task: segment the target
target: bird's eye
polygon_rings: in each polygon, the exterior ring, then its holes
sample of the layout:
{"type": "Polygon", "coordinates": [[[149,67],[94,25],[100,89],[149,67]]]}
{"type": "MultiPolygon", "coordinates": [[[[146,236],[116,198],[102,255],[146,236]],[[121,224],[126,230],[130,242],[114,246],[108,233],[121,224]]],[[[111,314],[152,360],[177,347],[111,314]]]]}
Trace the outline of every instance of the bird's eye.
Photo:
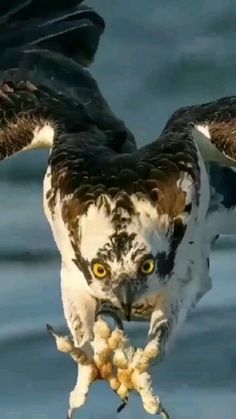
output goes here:
{"type": "Polygon", "coordinates": [[[151,257],[148,258],[142,262],[141,267],[141,273],[145,275],[149,275],[153,273],[155,268],[155,259],[151,257]]]}
{"type": "Polygon", "coordinates": [[[92,265],[92,270],[95,277],[99,279],[103,279],[107,276],[108,272],[106,268],[102,263],[96,262],[92,265]]]}

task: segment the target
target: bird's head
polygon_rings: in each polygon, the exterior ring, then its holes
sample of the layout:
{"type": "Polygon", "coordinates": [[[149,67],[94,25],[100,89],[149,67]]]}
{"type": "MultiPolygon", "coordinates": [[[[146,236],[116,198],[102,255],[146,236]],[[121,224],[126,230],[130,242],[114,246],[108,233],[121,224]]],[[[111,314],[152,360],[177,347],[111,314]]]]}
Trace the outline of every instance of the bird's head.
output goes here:
{"type": "MultiPolygon", "coordinates": [[[[129,321],[132,307],[135,302],[149,294],[157,292],[169,278],[173,269],[176,247],[172,237],[176,234],[176,226],[164,226],[167,222],[166,216],[159,217],[156,208],[146,199],[138,199],[134,196],[129,197],[125,195],[116,199],[110,199],[103,195],[94,203],[90,204],[85,213],[81,215],[79,222],[78,249],[77,265],[83,273],[92,293],[97,299],[109,301],[113,306],[117,307],[125,318],[129,321]]],[[[180,233],[184,233],[181,224],[180,233]]]]}

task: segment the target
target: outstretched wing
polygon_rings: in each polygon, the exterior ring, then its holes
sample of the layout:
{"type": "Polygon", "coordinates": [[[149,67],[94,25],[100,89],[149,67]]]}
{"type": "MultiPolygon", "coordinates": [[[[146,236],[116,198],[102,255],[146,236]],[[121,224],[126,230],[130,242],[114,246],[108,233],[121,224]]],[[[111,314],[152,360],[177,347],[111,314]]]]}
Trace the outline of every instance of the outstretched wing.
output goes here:
{"type": "Polygon", "coordinates": [[[164,132],[178,130],[182,127],[187,124],[194,128],[193,132],[194,138],[200,150],[203,157],[206,162],[216,162],[223,166],[236,166],[236,96],[230,96],[208,103],[196,106],[182,108],[176,111],[167,122],[164,132]]]}
{"type": "MultiPolygon", "coordinates": [[[[85,76],[85,86],[87,81],[91,84],[85,93],[82,86],[77,87],[76,97],[73,99],[68,95],[60,93],[56,93],[54,89],[47,86],[42,86],[38,87],[30,81],[16,81],[18,74],[11,80],[3,81],[0,87],[0,159],[2,160],[22,151],[45,147],[52,148],[56,138],[60,137],[64,134],[64,139],[72,133],[77,133],[78,142],[83,136],[83,131],[90,132],[96,137],[98,142],[118,152],[128,152],[135,149],[135,142],[132,135],[125,126],[123,122],[115,117],[109,109],[107,104],[101,95],[93,79],[79,67],[77,73],[85,76]],[[92,103],[88,107],[82,100],[86,97],[92,103]],[[101,119],[98,117],[101,113],[101,119]]],[[[39,78],[43,74],[39,71],[39,78]]],[[[35,77],[37,80],[37,73],[35,77]]]]}
{"type": "Polygon", "coordinates": [[[235,188],[236,184],[236,176],[235,172],[236,162],[236,96],[222,98],[206,104],[182,108],[176,111],[168,121],[166,126],[163,132],[176,132],[188,126],[207,166],[211,185],[211,199],[208,214],[208,234],[213,238],[219,234],[236,234],[236,214],[235,210],[236,202],[235,188]]]}
{"type": "Polygon", "coordinates": [[[100,36],[104,29],[104,23],[102,18],[90,8],[83,5],[77,5],[82,2],[78,0],[64,0],[48,2],[37,0],[11,0],[7,3],[2,0],[0,4],[1,55],[0,68],[0,83],[1,87],[0,100],[0,157],[3,159],[23,150],[41,147],[52,147],[55,136],[63,133],[80,132],[89,126],[110,146],[120,151],[128,151],[135,148],[135,142],[132,134],[128,131],[123,122],[114,115],[102,95],[95,81],[83,66],[89,64],[94,57],[98,44],[100,36]]]}
{"type": "Polygon", "coordinates": [[[0,19],[1,37],[0,42],[1,54],[1,59],[0,68],[9,68],[5,66],[5,57],[12,62],[12,65],[18,65],[18,54],[23,50],[37,48],[59,52],[78,61],[81,64],[88,65],[93,59],[97,49],[100,37],[105,27],[104,20],[95,12],[90,8],[80,4],[83,0],[8,0],[10,1],[0,0],[0,19]]]}

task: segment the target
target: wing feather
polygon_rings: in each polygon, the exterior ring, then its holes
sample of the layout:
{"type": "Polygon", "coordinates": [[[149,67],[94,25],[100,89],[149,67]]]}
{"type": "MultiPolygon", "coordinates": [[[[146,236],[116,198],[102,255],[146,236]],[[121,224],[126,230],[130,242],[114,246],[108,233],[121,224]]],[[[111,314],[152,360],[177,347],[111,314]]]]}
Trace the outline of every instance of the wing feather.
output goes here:
{"type": "Polygon", "coordinates": [[[216,162],[223,166],[236,166],[236,96],[230,96],[215,101],[200,105],[181,108],[172,114],[164,129],[164,132],[173,132],[181,130],[187,126],[192,127],[194,139],[196,142],[202,154],[203,158],[206,162],[216,162]]]}
{"type": "Polygon", "coordinates": [[[89,64],[95,55],[99,40],[105,26],[103,19],[89,7],[80,4],[81,0],[61,0],[48,2],[47,0],[11,0],[7,2],[0,0],[0,27],[1,33],[0,46],[1,50],[0,77],[0,158],[3,159],[21,151],[34,148],[47,147],[51,148],[57,135],[64,135],[64,142],[72,132],[78,134],[76,139],[83,138],[83,133],[91,131],[91,137],[96,137],[98,141],[119,152],[129,151],[136,149],[134,137],[122,121],[116,117],[103,97],[96,82],[83,66],[89,64]]]}
{"type": "Polygon", "coordinates": [[[184,130],[188,127],[191,132],[193,139],[197,145],[207,166],[211,188],[211,198],[208,213],[206,230],[212,241],[216,235],[223,234],[236,234],[236,214],[235,210],[236,202],[235,196],[236,178],[235,172],[236,160],[236,96],[229,96],[215,101],[200,105],[181,108],[174,113],[168,121],[164,129],[164,133],[174,134],[179,131],[184,130]]]}
{"type": "Polygon", "coordinates": [[[10,56],[13,64],[17,64],[16,52],[34,48],[40,48],[59,52],[78,61],[81,65],[88,65],[94,58],[99,42],[100,37],[104,30],[105,26],[104,20],[92,9],[86,6],[80,5],[81,0],[23,0],[9,0],[11,1],[0,0],[0,23],[1,37],[0,41],[1,55],[1,60],[0,69],[6,66],[5,62],[10,56]]]}

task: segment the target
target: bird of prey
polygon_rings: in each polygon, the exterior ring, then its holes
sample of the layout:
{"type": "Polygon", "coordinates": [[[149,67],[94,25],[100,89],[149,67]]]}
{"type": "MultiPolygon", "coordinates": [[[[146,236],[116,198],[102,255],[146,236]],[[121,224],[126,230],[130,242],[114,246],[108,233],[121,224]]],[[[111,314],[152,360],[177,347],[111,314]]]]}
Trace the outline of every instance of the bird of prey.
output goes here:
{"type": "Polygon", "coordinates": [[[22,151],[45,147],[51,149],[44,181],[44,210],[61,256],[61,291],[65,316],[76,346],[89,352],[95,318],[98,312],[109,312],[123,320],[146,320],[150,323],[148,339],[157,342],[163,356],[174,333],[181,325],[189,311],[211,287],[209,272],[209,256],[212,242],[217,235],[236,232],[235,204],[236,126],[236,97],[228,97],[202,105],[183,108],[175,112],[168,121],[161,135],[154,141],[138,149],[133,136],[122,121],[114,116],[87,67],[94,57],[105,22],[96,12],[74,0],[44,2],[48,12],[46,19],[41,1],[33,0],[0,2],[1,52],[0,75],[1,79],[0,102],[0,160],[6,159],[22,151]],[[30,22],[24,23],[31,16],[30,22]]]}

